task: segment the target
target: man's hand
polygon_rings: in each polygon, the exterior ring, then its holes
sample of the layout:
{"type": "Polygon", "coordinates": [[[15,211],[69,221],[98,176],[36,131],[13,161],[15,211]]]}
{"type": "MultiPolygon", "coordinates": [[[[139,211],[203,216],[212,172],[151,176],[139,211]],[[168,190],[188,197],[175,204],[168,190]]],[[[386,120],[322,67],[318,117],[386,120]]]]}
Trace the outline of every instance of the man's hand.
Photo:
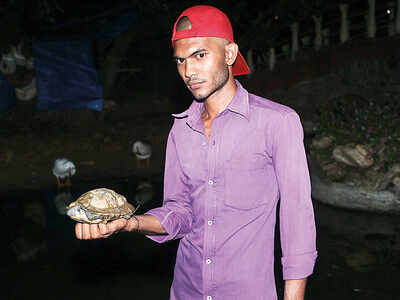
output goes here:
{"type": "Polygon", "coordinates": [[[150,215],[136,215],[127,220],[123,218],[112,221],[105,224],[102,223],[96,224],[76,223],[75,228],[75,234],[78,239],[93,239],[106,238],[113,234],[123,231],[129,232],[132,231],[140,232],[144,234],[148,234],[161,235],[168,234],[165,230],[158,219],[154,216],[150,215]]]}
{"type": "Polygon", "coordinates": [[[76,223],[75,228],[75,234],[78,239],[93,239],[106,238],[113,234],[118,232],[122,230],[127,226],[129,220],[123,219],[118,219],[111,222],[104,224],[102,223],[96,224],[76,223]]]}

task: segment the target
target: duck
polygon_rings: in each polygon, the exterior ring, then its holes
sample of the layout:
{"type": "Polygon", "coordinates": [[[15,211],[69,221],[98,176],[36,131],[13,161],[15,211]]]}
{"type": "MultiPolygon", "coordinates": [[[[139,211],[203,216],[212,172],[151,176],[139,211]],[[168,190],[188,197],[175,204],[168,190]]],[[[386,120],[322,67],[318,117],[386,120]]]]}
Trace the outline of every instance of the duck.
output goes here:
{"type": "Polygon", "coordinates": [[[76,172],[76,168],[74,163],[68,159],[66,158],[58,158],[54,161],[54,165],[52,171],[53,174],[56,178],[57,183],[57,187],[59,190],[64,187],[71,187],[72,183],[71,182],[71,178],[76,172]]]}
{"type": "Polygon", "coordinates": [[[149,168],[150,164],[150,158],[152,154],[152,148],[151,144],[147,142],[142,140],[139,140],[134,142],[132,147],[132,151],[135,155],[138,162],[142,160],[145,160],[146,164],[146,167],[149,168]]]}

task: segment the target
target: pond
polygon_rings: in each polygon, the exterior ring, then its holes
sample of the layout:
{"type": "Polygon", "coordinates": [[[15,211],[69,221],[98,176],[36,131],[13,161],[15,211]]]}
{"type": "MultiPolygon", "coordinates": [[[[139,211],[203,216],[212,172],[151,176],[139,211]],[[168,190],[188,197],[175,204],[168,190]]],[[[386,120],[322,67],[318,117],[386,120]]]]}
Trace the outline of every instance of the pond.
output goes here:
{"type": "MultiPolygon", "coordinates": [[[[132,233],[122,233],[105,240],[79,241],[74,238],[74,222],[57,212],[54,202],[56,194],[55,188],[40,192],[12,192],[2,195],[1,217],[4,245],[1,249],[3,261],[0,269],[3,280],[2,299],[85,299],[122,299],[128,297],[132,299],[168,299],[177,245],[177,241],[159,245],[140,235],[132,233]],[[40,218],[31,213],[31,219],[22,216],[25,205],[33,212],[34,202],[42,203],[45,220],[43,227],[37,225],[40,218]],[[24,237],[24,241],[18,244],[20,249],[25,247],[39,250],[35,253],[27,254],[30,260],[16,256],[15,241],[24,237]]],[[[319,255],[314,274],[309,278],[306,299],[346,299],[379,300],[399,299],[400,289],[397,282],[400,277],[400,224],[398,217],[350,211],[326,206],[314,201],[318,235],[318,247],[319,255]]],[[[73,198],[94,187],[106,186],[126,195],[128,199],[132,199],[138,180],[137,178],[114,179],[104,183],[81,183],[73,186],[72,194],[73,198]]],[[[160,176],[152,179],[155,189],[155,200],[142,208],[141,213],[160,204],[162,181],[160,176]]],[[[276,270],[278,293],[282,299],[283,286],[277,258],[276,270]]],[[[276,244],[276,256],[280,255],[279,244],[276,244]]]]}

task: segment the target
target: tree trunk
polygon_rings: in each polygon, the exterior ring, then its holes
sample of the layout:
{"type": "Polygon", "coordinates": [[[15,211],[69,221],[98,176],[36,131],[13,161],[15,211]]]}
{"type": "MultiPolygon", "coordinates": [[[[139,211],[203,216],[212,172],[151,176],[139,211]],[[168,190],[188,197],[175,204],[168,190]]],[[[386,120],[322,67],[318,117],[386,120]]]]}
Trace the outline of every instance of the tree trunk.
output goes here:
{"type": "Polygon", "coordinates": [[[396,18],[395,25],[395,31],[398,35],[400,32],[400,0],[397,0],[396,18]]]}
{"type": "Polygon", "coordinates": [[[282,52],[284,53],[285,57],[286,60],[289,56],[289,44],[284,44],[282,47],[282,52]]]}
{"type": "Polygon", "coordinates": [[[114,39],[112,48],[110,50],[108,55],[107,55],[100,71],[103,83],[103,93],[105,99],[111,97],[120,66],[122,60],[130,45],[134,38],[134,34],[130,31],[126,31],[118,36],[114,39]]]}
{"type": "Polygon", "coordinates": [[[12,74],[16,72],[16,62],[13,53],[12,49],[10,52],[2,55],[2,58],[0,62],[0,71],[4,74],[12,74]]]}
{"type": "Polygon", "coordinates": [[[395,3],[391,1],[391,2],[388,3],[388,8],[390,11],[390,13],[388,15],[388,26],[387,28],[388,32],[388,36],[392,36],[395,35],[395,13],[394,15],[395,7],[395,3]]]}
{"type": "Polygon", "coordinates": [[[368,0],[368,6],[367,25],[367,37],[370,38],[375,38],[376,30],[376,18],[375,13],[376,1],[374,0],[368,0]]]}
{"type": "Polygon", "coordinates": [[[274,48],[270,48],[269,55],[269,70],[272,71],[273,71],[275,67],[276,61],[275,49],[274,48]]]}
{"type": "Polygon", "coordinates": [[[305,36],[301,39],[302,43],[302,47],[304,48],[308,48],[310,45],[310,36],[305,36]]]}
{"type": "Polygon", "coordinates": [[[330,39],[329,41],[330,36],[330,32],[329,28],[326,28],[322,30],[323,41],[323,45],[327,47],[330,45],[330,39]]]}
{"type": "Polygon", "coordinates": [[[341,12],[341,22],[340,35],[340,39],[341,43],[344,43],[349,40],[349,30],[348,11],[348,4],[342,4],[344,3],[340,4],[339,3],[339,7],[341,12]]]}
{"type": "Polygon", "coordinates": [[[299,25],[296,21],[295,23],[291,24],[291,38],[292,42],[291,55],[291,60],[294,61],[295,61],[296,57],[296,53],[298,52],[299,48],[298,33],[299,29],[299,25]]]}
{"type": "Polygon", "coordinates": [[[322,16],[320,16],[312,15],[313,18],[315,26],[315,33],[314,44],[314,48],[317,52],[321,47],[322,45],[322,16]]]}

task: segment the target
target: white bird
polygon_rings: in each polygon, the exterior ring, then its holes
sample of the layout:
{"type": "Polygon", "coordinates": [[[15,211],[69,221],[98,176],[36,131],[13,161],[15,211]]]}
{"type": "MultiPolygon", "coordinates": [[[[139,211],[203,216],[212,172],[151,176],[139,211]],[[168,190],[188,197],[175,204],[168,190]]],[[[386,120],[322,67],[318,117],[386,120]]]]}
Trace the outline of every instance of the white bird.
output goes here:
{"type": "Polygon", "coordinates": [[[150,158],[152,154],[152,148],[150,144],[144,141],[139,140],[139,141],[134,142],[132,147],[132,151],[135,155],[138,161],[141,160],[145,160],[147,168],[149,168],[150,162],[150,158]]]}
{"type": "Polygon", "coordinates": [[[59,189],[65,186],[69,187],[70,185],[71,187],[71,182],[70,178],[76,173],[76,168],[73,162],[65,158],[59,158],[54,161],[54,164],[52,172],[54,176],[55,176],[57,181],[57,185],[59,189]]]}

